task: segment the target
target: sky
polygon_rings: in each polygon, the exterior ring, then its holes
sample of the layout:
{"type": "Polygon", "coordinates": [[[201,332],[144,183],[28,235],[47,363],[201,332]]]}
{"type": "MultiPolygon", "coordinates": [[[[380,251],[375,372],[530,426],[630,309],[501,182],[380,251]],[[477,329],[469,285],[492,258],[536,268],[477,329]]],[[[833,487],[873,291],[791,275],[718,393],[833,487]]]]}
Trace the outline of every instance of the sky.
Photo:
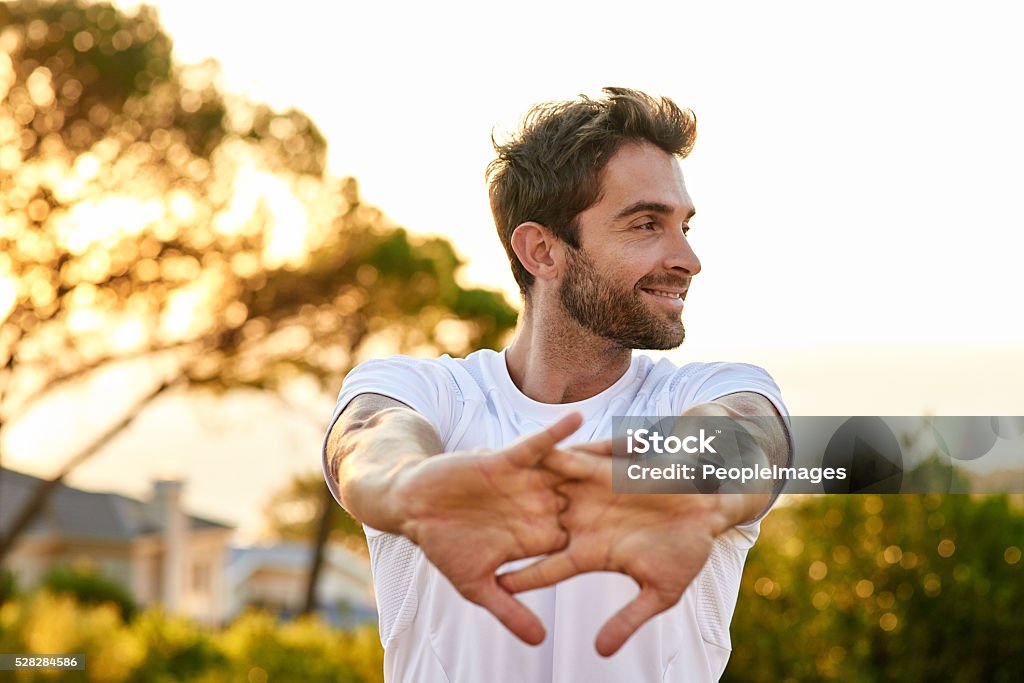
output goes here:
{"type": "Polygon", "coordinates": [[[512,289],[506,260],[494,234],[482,173],[492,156],[490,133],[510,130],[530,104],[598,91],[603,85],[627,85],[670,97],[697,112],[699,141],[683,169],[698,211],[691,240],[704,265],[687,302],[692,346],[804,347],[819,344],[1024,343],[1024,321],[1011,302],[1024,289],[1014,274],[1024,243],[1019,197],[1024,177],[1024,91],[1015,86],[1024,50],[1017,31],[1023,11],[1005,3],[634,2],[630,3],[327,3],[323,2],[249,3],[243,20],[234,4],[175,0],[156,3],[183,62],[214,56],[223,66],[225,88],[280,107],[297,106],[310,115],[328,138],[330,171],[359,178],[365,197],[414,231],[446,234],[468,260],[468,281],[512,289]]]}
{"type": "MultiPolygon", "coordinates": [[[[775,375],[794,414],[1024,414],[1024,319],[1019,264],[1024,247],[1021,189],[1024,182],[1024,92],[1018,84],[1024,49],[1019,33],[1024,8],[1004,2],[669,2],[362,3],[292,0],[288,3],[161,0],[155,3],[182,63],[214,57],[222,64],[224,89],[282,108],[297,107],[309,115],[328,139],[330,173],[358,177],[365,198],[413,231],[449,237],[468,263],[463,275],[469,283],[515,290],[488,208],[483,171],[493,155],[489,135],[511,130],[529,105],[621,84],[672,98],[698,115],[698,142],[682,168],[697,209],[689,238],[703,265],[686,302],[687,343],[671,355],[677,361],[730,359],[761,363],[775,375]]],[[[197,417],[204,409],[167,402],[147,426],[174,419],[187,426],[153,444],[150,430],[138,427],[77,475],[80,484],[99,488],[144,448],[158,448],[171,469],[194,474],[212,443],[223,458],[204,466],[230,473],[250,466],[252,449],[276,444],[243,490],[217,500],[218,475],[193,474],[192,500],[221,517],[245,508],[246,529],[255,525],[252,509],[282,473],[316,467],[320,433],[307,416],[286,417],[280,406],[249,395],[226,408],[223,424],[213,427],[197,417]],[[286,426],[272,435],[260,431],[260,416],[277,415],[286,426]],[[245,425],[243,439],[223,425],[245,425]]],[[[119,478],[125,488],[141,493],[155,464],[119,478]]],[[[32,467],[58,459],[59,447],[33,442],[32,467]]],[[[305,392],[309,413],[330,412],[330,399],[305,392]]],[[[79,408],[76,420],[96,420],[79,408]]]]}

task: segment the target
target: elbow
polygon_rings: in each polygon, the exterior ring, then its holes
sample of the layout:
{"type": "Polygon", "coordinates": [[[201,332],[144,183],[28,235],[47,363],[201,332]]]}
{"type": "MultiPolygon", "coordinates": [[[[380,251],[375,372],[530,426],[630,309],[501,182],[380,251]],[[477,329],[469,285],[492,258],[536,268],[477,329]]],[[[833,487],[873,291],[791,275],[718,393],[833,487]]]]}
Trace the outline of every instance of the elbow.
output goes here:
{"type": "Polygon", "coordinates": [[[340,464],[344,456],[344,447],[337,425],[340,419],[333,424],[324,441],[321,454],[323,476],[328,488],[337,503],[347,510],[341,495],[339,478],[340,464]]]}
{"type": "Polygon", "coordinates": [[[397,407],[379,408],[363,405],[359,401],[355,401],[342,412],[331,426],[325,439],[322,451],[322,468],[325,480],[333,496],[340,506],[352,515],[352,508],[346,502],[346,491],[353,468],[344,466],[345,462],[361,450],[360,445],[366,443],[368,435],[402,414],[407,413],[407,409],[397,407]]]}

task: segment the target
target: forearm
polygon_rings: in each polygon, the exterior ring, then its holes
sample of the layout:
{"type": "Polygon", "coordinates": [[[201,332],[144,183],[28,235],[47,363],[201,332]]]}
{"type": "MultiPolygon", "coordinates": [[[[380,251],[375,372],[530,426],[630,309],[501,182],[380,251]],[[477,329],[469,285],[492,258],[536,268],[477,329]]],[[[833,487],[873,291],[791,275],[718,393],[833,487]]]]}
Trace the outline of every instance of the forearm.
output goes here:
{"type": "Polygon", "coordinates": [[[764,396],[751,392],[742,392],[723,396],[712,403],[725,407],[728,411],[728,416],[736,419],[753,438],[767,459],[766,465],[782,467],[788,466],[790,447],[788,431],[785,422],[773,404],[764,396]]]}
{"type": "MultiPolygon", "coordinates": [[[[723,396],[708,404],[704,404],[724,417],[731,418],[751,436],[757,447],[758,465],[785,467],[789,465],[790,449],[790,438],[785,422],[773,404],[764,396],[750,391],[723,396]]],[[[715,497],[720,509],[720,523],[724,530],[754,519],[766,510],[775,498],[773,489],[735,494],[723,494],[715,497]]],[[[771,485],[774,490],[775,481],[764,482],[771,485]]]]}
{"type": "Polygon", "coordinates": [[[442,444],[434,427],[423,417],[397,401],[376,395],[360,395],[347,407],[331,430],[324,453],[324,468],[327,480],[338,500],[358,520],[374,528],[393,533],[402,533],[407,519],[405,500],[400,489],[411,468],[425,459],[442,451],[442,444]]]}

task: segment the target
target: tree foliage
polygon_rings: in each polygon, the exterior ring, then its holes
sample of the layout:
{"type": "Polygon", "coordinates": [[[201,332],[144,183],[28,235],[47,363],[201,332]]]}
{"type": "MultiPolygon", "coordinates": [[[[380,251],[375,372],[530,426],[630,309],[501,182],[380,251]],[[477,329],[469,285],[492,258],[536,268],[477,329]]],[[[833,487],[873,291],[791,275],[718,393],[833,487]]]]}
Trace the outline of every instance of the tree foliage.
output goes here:
{"type": "Polygon", "coordinates": [[[21,418],[51,389],[120,360],[148,358],[166,379],[146,396],[147,401],[177,382],[214,388],[249,387],[273,390],[297,375],[311,375],[331,390],[364,354],[386,352],[465,354],[475,348],[498,345],[515,322],[516,312],[499,293],[463,287],[455,276],[461,262],[446,239],[414,237],[360,200],[356,181],[325,175],[326,141],[306,115],[295,109],[281,112],[221,90],[217,63],[177,64],[154,10],[143,6],[132,16],[107,3],[21,0],[0,5],[0,430],[21,418]]]}
{"type": "Polygon", "coordinates": [[[272,386],[293,371],[334,380],[350,367],[362,342],[377,333],[402,350],[428,346],[460,354],[477,345],[494,345],[514,322],[514,312],[498,294],[462,288],[453,277],[459,261],[449,243],[440,239],[416,240],[389,223],[379,210],[361,204],[355,182],[324,177],[325,140],[304,113],[282,112],[220,92],[215,62],[180,67],[171,60],[171,42],[148,7],[129,17],[107,4],[25,2],[0,6],[3,51],[0,55],[0,215],[0,268],[7,312],[0,334],[0,358],[6,367],[3,380],[8,396],[127,354],[187,346],[186,371],[191,380],[226,385],[272,386]]]}
{"type": "MultiPolygon", "coordinates": [[[[321,501],[323,497],[324,480],[321,474],[294,477],[268,500],[264,513],[268,531],[277,538],[290,541],[311,541],[316,535],[321,501]]],[[[361,525],[340,506],[333,504],[329,506],[330,540],[362,554],[367,554],[367,547],[361,525]]]]}
{"type": "Polygon", "coordinates": [[[764,522],[760,539],[748,557],[732,631],[733,651],[725,680],[768,682],[819,680],[862,681],[1018,681],[1024,673],[1019,644],[1024,641],[1024,564],[1020,559],[1024,538],[1024,513],[1004,496],[974,497],[963,495],[818,496],[773,511],[764,522]]]}
{"type": "Polygon", "coordinates": [[[368,625],[351,631],[336,630],[311,617],[282,624],[264,612],[248,612],[220,630],[207,629],[185,618],[172,616],[156,609],[145,610],[126,623],[112,604],[93,605],[78,603],[70,596],[41,591],[8,602],[0,612],[0,651],[32,654],[83,653],[87,662],[85,671],[58,671],[20,672],[18,681],[93,681],[99,683],[175,683],[179,681],[218,683],[225,681],[330,681],[350,683],[379,683],[383,678],[383,653],[376,628],[368,625]]]}
{"type": "Polygon", "coordinates": [[[117,607],[122,618],[126,621],[130,620],[138,609],[128,590],[119,583],[92,570],[65,566],[58,566],[51,569],[43,578],[39,585],[44,589],[55,594],[66,593],[71,595],[81,604],[99,604],[110,603],[117,607]]]}

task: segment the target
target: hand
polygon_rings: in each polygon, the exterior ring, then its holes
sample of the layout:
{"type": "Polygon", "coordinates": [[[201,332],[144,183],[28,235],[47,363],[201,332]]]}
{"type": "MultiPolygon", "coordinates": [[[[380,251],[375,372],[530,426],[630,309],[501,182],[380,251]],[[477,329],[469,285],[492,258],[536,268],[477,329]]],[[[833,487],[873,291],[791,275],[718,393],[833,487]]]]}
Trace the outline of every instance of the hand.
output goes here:
{"type": "Polygon", "coordinates": [[[706,562],[715,537],[741,519],[732,519],[742,511],[728,500],[740,497],[691,494],[612,494],[612,447],[610,441],[558,452],[543,460],[544,467],[565,480],[557,489],[569,498],[569,505],[558,517],[570,536],[567,547],[525,568],[499,576],[498,584],[513,593],[552,585],[580,573],[605,570],[623,573],[635,579],[641,588],[639,594],[604,624],[597,637],[596,650],[603,656],[613,655],[637,629],[650,618],[676,604],[706,562]]]}
{"type": "Polygon", "coordinates": [[[402,534],[414,542],[465,598],[487,609],[516,636],[529,644],[540,644],[546,635],[541,620],[496,581],[496,571],[503,563],[563,549],[569,538],[557,519],[567,500],[554,489],[563,479],[556,471],[537,466],[546,458],[560,452],[555,445],[579,428],[583,418],[574,412],[545,429],[498,451],[458,452],[426,459],[402,472],[397,494],[405,507],[402,534]]]}

